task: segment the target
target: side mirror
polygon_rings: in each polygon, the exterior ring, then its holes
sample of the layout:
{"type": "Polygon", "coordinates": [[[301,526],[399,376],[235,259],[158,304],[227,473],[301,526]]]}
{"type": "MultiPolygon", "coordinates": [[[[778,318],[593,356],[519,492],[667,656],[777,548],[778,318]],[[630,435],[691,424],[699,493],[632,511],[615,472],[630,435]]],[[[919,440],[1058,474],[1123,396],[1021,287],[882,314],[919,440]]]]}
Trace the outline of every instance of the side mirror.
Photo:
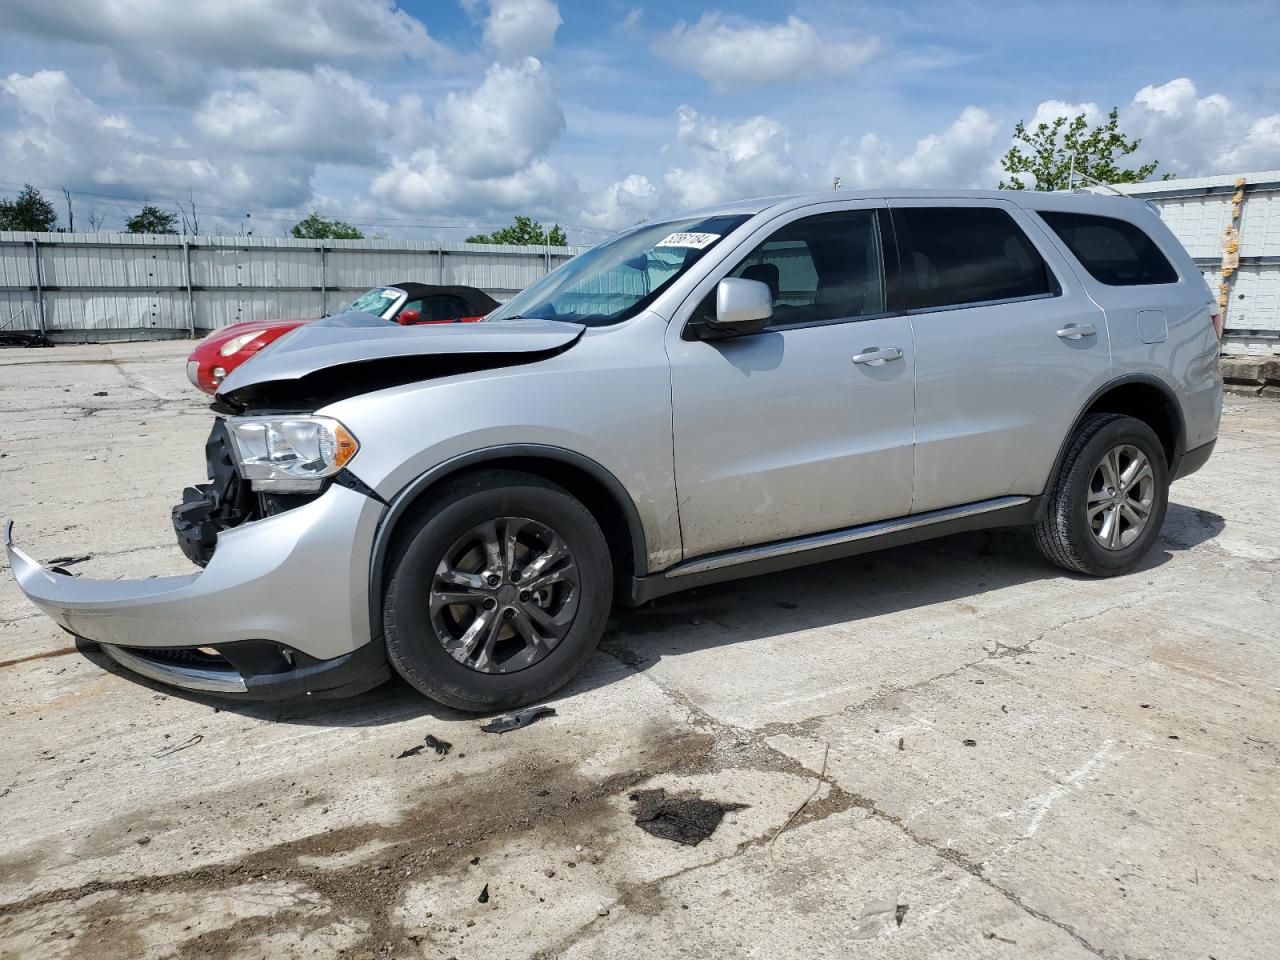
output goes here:
{"type": "Polygon", "coordinates": [[[421,314],[419,310],[407,309],[401,311],[397,317],[397,322],[401,325],[410,325],[419,323],[421,319],[421,314]]]}
{"type": "Polygon", "coordinates": [[[715,317],[704,317],[704,338],[711,339],[755,334],[764,331],[773,315],[771,288],[766,284],[759,281],[736,278],[724,278],[717,284],[715,317]]]}

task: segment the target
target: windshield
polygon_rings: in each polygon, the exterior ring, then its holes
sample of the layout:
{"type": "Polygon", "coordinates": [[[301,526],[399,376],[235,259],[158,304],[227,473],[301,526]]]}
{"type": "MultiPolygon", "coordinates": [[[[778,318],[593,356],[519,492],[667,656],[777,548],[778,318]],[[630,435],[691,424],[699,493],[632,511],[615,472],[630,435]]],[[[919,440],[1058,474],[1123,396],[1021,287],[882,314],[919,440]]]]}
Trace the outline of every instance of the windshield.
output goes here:
{"type": "Polygon", "coordinates": [[[563,320],[597,326],[614,324],[638,314],[667,286],[708,252],[723,237],[749,218],[744,215],[684,219],[645,226],[618,236],[575,257],[513,298],[486,319],[495,320],[523,318],[563,320]]]}
{"type": "Polygon", "coordinates": [[[345,310],[359,311],[380,316],[401,297],[405,295],[402,290],[391,287],[371,289],[352,302],[345,310]]]}

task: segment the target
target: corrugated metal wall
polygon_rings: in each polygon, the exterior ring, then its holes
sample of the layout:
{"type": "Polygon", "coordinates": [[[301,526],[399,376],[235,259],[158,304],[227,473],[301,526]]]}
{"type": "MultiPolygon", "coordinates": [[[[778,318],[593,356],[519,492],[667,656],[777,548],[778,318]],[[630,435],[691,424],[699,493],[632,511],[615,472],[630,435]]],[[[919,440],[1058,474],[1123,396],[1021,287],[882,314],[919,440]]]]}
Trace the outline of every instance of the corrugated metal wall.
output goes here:
{"type": "MultiPolygon", "coordinates": [[[[403,280],[476,286],[503,301],[580,251],[580,247],[512,247],[396,240],[312,241],[278,238],[137,236],[96,234],[29,234],[0,232],[0,333],[47,331],[54,340],[179,337],[250,319],[323,316],[372,286],[403,280]]],[[[1217,294],[1221,281],[1225,229],[1231,221],[1238,179],[1245,180],[1238,224],[1240,262],[1228,284],[1225,351],[1280,353],[1280,170],[1119,186],[1118,190],[1150,201],[1200,265],[1211,290],[1217,294]]]]}
{"type": "Polygon", "coordinates": [[[523,247],[393,240],[315,241],[275,238],[140,236],[110,234],[39,234],[0,232],[0,334],[45,332],[56,341],[184,337],[243,320],[288,317],[314,318],[332,312],[370,287],[400,281],[469,285],[483,289],[502,301],[585,249],[580,247],[523,247]]]}
{"type": "Polygon", "coordinates": [[[1224,353],[1280,353],[1280,170],[1202,178],[1194,178],[1119,186],[1121,192],[1150,201],[1159,211],[1162,218],[1196,260],[1212,293],[1217,294],[1223,281],[1223,257],[1226,250],[1226,228],[1233,222],[1233,205],[1239,192],[1238,248],[1239,263],[1229,278],[1224,309],[1224,353]]]}

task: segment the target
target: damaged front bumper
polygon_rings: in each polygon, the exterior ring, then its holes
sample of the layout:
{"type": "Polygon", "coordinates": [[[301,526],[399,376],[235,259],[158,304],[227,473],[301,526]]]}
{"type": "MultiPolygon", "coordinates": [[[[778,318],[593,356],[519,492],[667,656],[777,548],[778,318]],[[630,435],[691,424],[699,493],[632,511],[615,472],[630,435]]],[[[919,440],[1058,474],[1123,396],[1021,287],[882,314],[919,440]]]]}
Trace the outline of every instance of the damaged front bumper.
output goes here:
{"type": "Polygon", "coordinates": [[[128,669],[158,681],[191,690],[272,700],[299,695],[348,695],[375,685],[390,676],[381,639],[371,636],[368,599],[369,565],[374,534],[385,505],[361,493],[335,484],[318,497],[279,513],[219,531],[204,571],[182,576],[116,581],[80,578],[40,564],[13,542],[11,521],[4,530],[4,544],[16,581],[30,600],[69,633],[100,643],[107,655],[128,669]]]}

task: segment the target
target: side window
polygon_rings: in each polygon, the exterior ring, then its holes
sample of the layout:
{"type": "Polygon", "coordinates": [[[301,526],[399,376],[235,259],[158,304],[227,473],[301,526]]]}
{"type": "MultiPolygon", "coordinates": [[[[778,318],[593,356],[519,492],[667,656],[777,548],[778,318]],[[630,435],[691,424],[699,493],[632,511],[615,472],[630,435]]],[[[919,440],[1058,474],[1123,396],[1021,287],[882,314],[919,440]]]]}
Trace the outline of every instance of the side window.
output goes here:
{"type": "Polygon", "coordinates": [[[417,311],[421,312],[423,308],[423,300],[408,299],[396,314],[396,318],[407,311],[417,311]]]}
{"type": "Polygon", "coordinates": [[[422,299],[422,321],[437,321],[453,319],[468,315],[468,309],[466,303],[459,298],[449,295],[438,295],[422,299]]]}
{"type": "Polygon", "coordinates": [[[1175,283],[1179,279],[1176,271],[1150,237],[1136,225],[1120,219],[1084,214],[1040,210],[1039,215],[1058,236],[1094,279],[1104,284],[1118,286],[1175,283]]]}
{"type": "MultiPolygon", "coordinates": [[[[884,279],[875,210],[859,210],[818,215],[789,223],[760,244],[728,276],[761,281],[770,286],[774,306],[773,327],[877,315],[885,312],[884,279]]],[[[704,310],[714,311],[714,290],[704,310]]]]}
{"type": "Polygon", "coordinates": [[[1056,286],[1042,257],[1008,212],[992,207],[910,207],[894,209],[893,215],[903,256],[903,269],[908,309],[931,309],[1044,295],[1056,292],[1056,286]]]}

